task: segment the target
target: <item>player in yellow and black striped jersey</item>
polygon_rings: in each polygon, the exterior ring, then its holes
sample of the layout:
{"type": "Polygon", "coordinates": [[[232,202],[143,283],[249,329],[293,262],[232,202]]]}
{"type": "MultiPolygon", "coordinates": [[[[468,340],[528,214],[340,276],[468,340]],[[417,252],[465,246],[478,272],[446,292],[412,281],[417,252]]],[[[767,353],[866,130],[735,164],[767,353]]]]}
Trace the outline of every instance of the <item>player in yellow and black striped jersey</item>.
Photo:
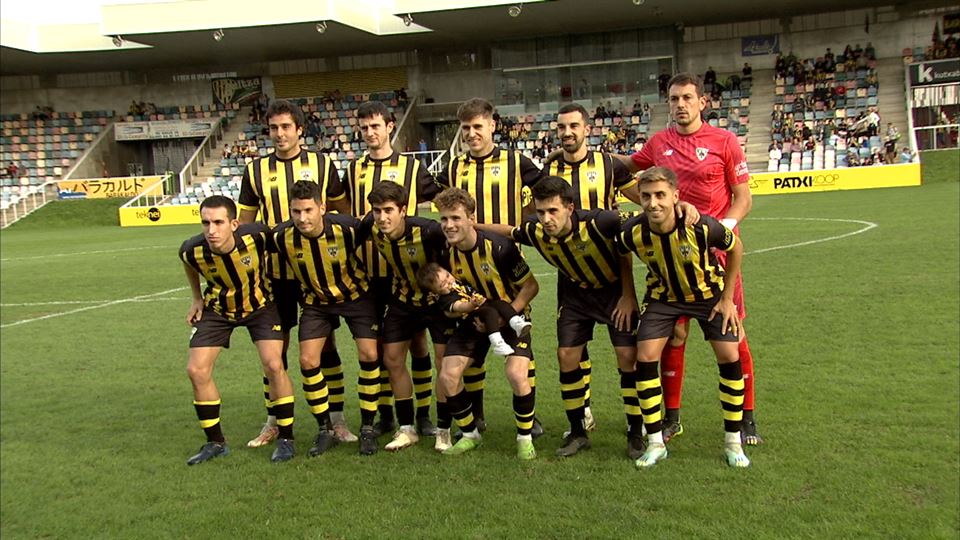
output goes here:
{"type": "Polygon", "coordinates": [[[667,456],[662,430],[662,393],[658,369],[660,357],[678,319],[683,316],[696,319],[715,352],[720,373],[720,397],[724,418],[725,440],[724,453],[729,466],[746,468],[751,464],[741,447],[741,431],[743,416],[744,382],[738,347],[741,328],[737,307],[734,302],[735,284],[740,272],[743,249],[734,232],[711,216],[703,215],[694,225],[686,225],[677,211],[678,196],[676,175],[669,169],[653,166],[641,175],[639,184],[644,214],[627,221],[617,239],[620,251],[635,253],[647,264],[649,271],[637,336],[637,387],[641,410],[648,435],[648,450],[635,462],[638,468],[649,468],[667,456]],[[719,264],[711,249],[728,252],[726,269],[719,264]]]}
{"type": "MultiPolygon", "coordinates": [[[[275,100],[269,105],[266,116],[275,152],[250,162],[245,168],[238,203],[241,223],[253,223],[258,218],[271,228],[289,219],[289,189],[297,180],[308,180],[318,183],[326,197],[326,204],[330,209],[345,212],[349,209],[343,186],[332,160],[321,154],[301,149],[300,138],[303,134],[304,117],[300,108],[284,100],[275,100]]],[[[273,254],[270,260],[268,271],[271,287],[284,330],[283,363],[287,367],[287,345],[289,341],[289,330],[297,324],[300,296],[300,286],[273,254]]],[[[273,417],[268,408],[267,422],[257,437],[248,442],[248,446],[257,447],[268,443],[276,434],[273,417]]],[[[331,339],[326,354],[337,355],[331,339]]]]}
{"type": "MultiPolygon", "coordinates": [[[[404,188],[395,182],[380,182],[367,197],[373,210],[362,221],[358,238],[372,243],[382,259],[389,264],[392,281],[387,308],[383,316],[381,337],[384,363],[389,373],[389,382],[396,399],[396,409],[399,427],[386,449],[399,450],[416,443],[419,438],[415,425],[413,395],[415,385],[406,366],[405,360],[413,338],[424,330],[430,331],[437,357],[441,358],[453,324],[431,309],[431,300],[416,279],[417,270],[428,263],[443,261],[446,253],[446,239],[437,222],[426,218],[407,215],[405,206],[408,196],[404,188]]],[[[441,422],[447,416],[438,400],[438,416],[441,422]]]]}
{"type": "MultiPolygon", "coordinates": [[[[388,181],[402,185],[408,198],[403,202],[407,215],[417,215],[417,204],[430,201],[441,189],[423,165],[414,157],[404,155],[392,148],[391,139],[395,126],[394,114],[380,101],[368,101],[359,105],[356,111],[359,127],[366,145],[366,153],[349,163],[345,179],[346,191],[352,214],[361,219],[373,210],[367,198],[379,182],[388,181]]],[[[425,333],[419,331],[410,343],[411,358],[416,400],[417,431],[423,435],[434,435],[435,429],[430,419],[430,406],[432,399],[433,369],[425,333]]],[[[362,258],[366,264],[378,311],[382,315],[386,308],[391,288],[389,267],[372,243],[367,243],[362,249],[362,258]]],[[[385,369],[383,369],[379,404],[380,420],[377,425],[378,431],[385,433],[393,430],[393,395],[385,369]]],[[[324,368],[332,377],[337,375],[339,366],[324,363],[324,368]]]]}
{"type": "Polygon", "coordinates": [[[261,224],[239,225],[235,203],[230,199],[220,195],[207,198],[199,205],[203,234],[187,239],[181,246],[179,254],[193,298],[185,322],[193,326],[187,370],[194,389],[194,405],[201,425],[207,437],[207,442],[198,453],[188,460],[189,466],[228,454],[220,423],[220,396],[212,377],[213,368],[221,349],[229,346],[232,331],[238,327],[246,327],[257,347],[267,383],[268,398],[275,412],[279,435],[276,449],[271,458],[275,462],[286,461],[294,457],[293,434],[293,399],[290,381],[283,367],[281,357],[283,342],[279,316],[271,298],[265,272],[269,229],[261,224]],[[200,276],[206,281],[205,291],[201,292],[200,276]]]}
{"type": "MultiPolygon", "coordinates": [[[[509,302],[516,313],[527,313],[530,302],[539,290],[539,285],[516,246],[509,238],[477,230],[475,226],[476,202],[466,191],[458,188],[450,188],[441,193],[434,202],[441,214],[441,225],[450,248],[450,267],[455,278],[462,283],[468,284],[485,297],[509,302]]],[[[441,380],[446,381],[445,390],[451,411],[463,433],[463,438],[443,453],[457,455],[474,449],[480,445],[480,434],[474,418],[473,404],[461,380],[467,367],[483,363],[490,343],[486,335],[471,325],[460,324],[448,344],[442,364],[441,380]]],[[[517,428],[518,456],[522,459],[532,459],[536,457],[531,434],[534,421],[535,397],[529,375],[532,352],[529,337],[519,337],[511,330],[503,330],[504,339],[515,351],[506,358],[506,373],[513,391],[513,406],[517,428]]]]}
{"type": "Polygon", "coordinates": [[[356,344],[359,364],[358,391],[362,422],[360,448],[361,455],[370,455],[377,451],[376,438],[372,435],[379,388],[379,372],[377,344],[379,322],[363,264],[358,255],[358,248],[362,240],[358,237],[359,220],[347,214],[326,214],[319,185],[308,181],[297,181],[290,191],[292,219],[275,228],[273,239],[281,260],[297,278],[303,289],[304,299],[299,328],[300,363],[304,392],[320,429],[309,456],[320,455],[337,442],[329,414],[329,392],[321,368],[321,351],[342,317],[346,321],[356,344]]]}
{"type": "MultiPolygon", "coordinates": [[[[569,457],[590,446],[587,435],[586,414],[586,378],[581,363],[583,349],[592,338],[596,323],[607,325],[615,352],[621,381],[621,391],[630,432],[628,436],[628,453],[636,454],[634,460],[642,453],[642,419],[639,413],[635,383],[636,336],[633,332],[637,318],[637,307],[630,257],[617,254],[615,239],[621,228],[619,216],[616,212],[604,210],[579,210],[574,207],[576,193],[563,178],[553,176],[542,179],[532,190],[536,213],[510,232],[514,241],[535,247],[550,264],[558,269],[557,341],[562,396],[570,427],[563,445],[557,452],[561,457],[569,457]]],[[[509,232],[502,226],[478,226],[485,230],[509,232]]]]}

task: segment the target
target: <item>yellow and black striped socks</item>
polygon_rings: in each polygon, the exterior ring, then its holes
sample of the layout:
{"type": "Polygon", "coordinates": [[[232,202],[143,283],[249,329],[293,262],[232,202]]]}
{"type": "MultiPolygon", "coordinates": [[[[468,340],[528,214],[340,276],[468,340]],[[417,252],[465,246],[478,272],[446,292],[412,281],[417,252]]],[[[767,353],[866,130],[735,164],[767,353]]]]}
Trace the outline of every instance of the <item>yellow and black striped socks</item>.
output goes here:
{"type": "Polygon", "coordinates": [[[372,426],[377,412],[377,403],[380,390],[380,367],[377,361],[370,362],[359,362],[358,383],[357,388],[361,413],[361,422],[362,426],[372,426]]]}
{"type": "Polygon", "coordinates": [[[416,418],[429,418],[432,399],[433,381],[433,366],[429,354],[423,357],[412,357],[411,364],[412,379],[416,401],[416,418]]]}
{"type": "MultiPolygon", "coordinates": [[[[484,364],[479,366],[469,366],[464,370],[463,377],[464,385],[472,406],[472,413],[474,417],[484,419],[484,398],[485,376],[486,373],[484,364]]],[[[456,409],[452,408],[451,409],[456,417],[456,409]]]]}
{"type": "Polygon", "coordinates": [[[637,371],[628,371],[618,370],[620,377],[620,384],[622,400],[627,421],[631,433],[640,433],[643,423],[643,419],[638,392],[637,377],[637,371]]]}
{"type": "Polygon", "coordinates": [[[193,403],[200,425],[204,432],[209,442],[218,442],[223,443],[225,440],[222,431],[220,421],[220,409],[221,401],[219,399],[211,401],[200,401],[194,400],[193,403]]]}
{"type": "Polygon", "coordinates": [[[580,366],[571,371],[561,371],[559,375],[560,382],[561,396],[564,406],[565,412],[569,422],[571,434],[581,436],[585,435],[584,423],[585,407],[585,389],[584,378],[580,366]]]}
{"type": "Polygon", "coordinates": [[[329,392],[328,402],[330,412],[343,412],[345,396],[344,391],[344,375],[342,363],[338,351],[334,349],[331,351],[325,351],[321,353],[320,367],[329,392]]]}
{"type": "Polygon", "coordinates": [[[535,413],[535,396],[533,390],[524,396],[513,396],[513,407],[518,437],[529,437],[533,426],[535,413]]]}
{"type": "Polygon", "coordinates": [[[380,416],[381,421],[386,422],[392,422],[394,418],[394,397],[389,379],[389,373],[381,357],[378,361],[380,369],[379,381],[380,381],[377,405],[378,412],[380,416]]]}
{"type": "Polygon", "coordinates": [[[276,417],[278,432],[278,437],[282,439],[293,439],[294,407],[294,396],[291,395],[279,398],[271,403],[276,417]]]}
{"type": "Polygon", "coordinates": [[[590,388],[592,377],[592,363],[589,357],[589,352],[586,345],[585,345],[582,352],[579,366],[583,374],[585,393],[585,407],[590,407],[591,393],[591,388],[590,388]]]}
{"type": "Polygon", "coordinates": [[[658,369],[658,362],[638,362],[636,373],[636,389],[641,412],[648,435],[657,434],[662,431],[662,391],[658,369]]]}
{"type": "Polygon", "coordinates": [[[318,365],[318,367],[307,369],[301,369],[303,390],[308,405],[321,430],[328,429],[330,425],[329,410],[329,392],[321,369],[318,365]]]}
{"type": "Polygon", "coordinates": [[[743,376],[741,362],[739,361],[718,365],[719,371],[719,394],[723,413],[725,433],[740,433],[742,425],[745,384],[743,376]]]}
{"type": "Polygon", "coordinates": [[[472,411],[472,402],[468,393],[465,389],[453,396],[447,396],[447,403],[453,417],[463,433],[471,433],[477,430],[474,415],[472,411]]]}

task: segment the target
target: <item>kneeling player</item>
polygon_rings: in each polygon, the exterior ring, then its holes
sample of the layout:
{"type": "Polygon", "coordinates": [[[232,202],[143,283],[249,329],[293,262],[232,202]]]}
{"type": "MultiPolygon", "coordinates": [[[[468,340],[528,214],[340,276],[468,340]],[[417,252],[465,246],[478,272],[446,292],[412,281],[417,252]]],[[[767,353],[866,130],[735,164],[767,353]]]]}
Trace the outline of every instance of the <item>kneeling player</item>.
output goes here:
{"type": "Polygon", "coordinates": [[[648,439],[648,449],[635,463],[638,468],[649,468],[668,456],[662,433],[662,392],[657,363],[678,318],[686,316],[697,320],[716,355],[720,376],[720,396],[724,420],[726,461],[732,467],[748,467],[751,463],[742,450],[740,435],[743,413],[744,383],[738,350],[740,323],[734,301],[734,284],[740,272],[743,249],[735,234],[713,217],[705,215],[694,225],[686,226],[677,211],[678,195],[676,176],[670,169],[654,167],[641,174],[639,187],[644,214],[627,221],[618,237],[618,248],[623,252],[635,252],[650,270],[637,333],[637,388],[648,439]],[[728,253],[726,270],[719,263],[710,248],[715,248],[728,253]]]}
{"type": "Polygon", "coordinates": [[[531,323],[515,312],[509,303],[498,299],[491,300],[479,294],[467,284],[458,282],[451,273],[436,263],[430,263],[417,271],[417,280],[422,286],[439,297],[436,303],[447,316],[474,320],[478,320],[483,326],[495,354],[507,357],[516,351],[505,341],[499,330],[507,324],[520,338],[529,335],[531,323]]]}
{"type": "Polygon", "coordinates": [[[212,377],[213,366],[222,348],[228,347],[233,329],[241,326],[246,327],[258,350],[263,369],[268,381],[271,404],[276,415],[279,434],[271,460],[275,462],[287,461],[294,456],[293,433],[294,400],[291,383],[284,369],[281,357],[283,342],[280,319],[264,278],[269,230],[264,224],[239,225],[235,203],[225,196],[212,196],[201,202],[200,211],[203,233],[185,241],[180,249],[180,256],[192,294],[192,301],[187,317],[187,323],[193,326],[187,370],[194,390],[194,406],[207,440],[199,452],[188,460],[188,465],[195,465],[229,453],[220,424],[220,396],[212,377]],[[199,278],[201,274],[206,280],[206,289],[201,293],[199,278]]]}

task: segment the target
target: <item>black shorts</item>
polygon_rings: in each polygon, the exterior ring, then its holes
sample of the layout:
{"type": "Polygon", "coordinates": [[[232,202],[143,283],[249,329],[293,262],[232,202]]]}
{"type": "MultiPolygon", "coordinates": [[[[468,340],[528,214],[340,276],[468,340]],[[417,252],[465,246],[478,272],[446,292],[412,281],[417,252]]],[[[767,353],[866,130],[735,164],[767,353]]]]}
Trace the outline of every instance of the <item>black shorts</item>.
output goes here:
{"type": "Polygon", "coordinates": [[[611,315],[622,293],[622,286],[618,285],[597,289],[584,289],[561,277],[558,286],[557,337],[559,347],[571,347],[583,345],[593,339],[593,328],[597,323],[607,325],[611,342],[614,347],[633,347],[637,340],[635,331],[638,315],[635,311],[631,318],[628,332],[618,330],[614,325],[611,315]]]}
{"type": "Polygon", "coordinates": [[[390,302],[386,308],[381,329],[381,339],[383,343],[393,343],[409,341],[419,332],[425,329],[430,332],[431,339],[434,344],[446,344],[454,333],[458,319],[448,318],[433,306],[425,307],[417,307],[398,302],[390,302]]]}
{"type": "Polygon", "coordinates": [[[719,296],[712,299],[696,302],[664,302],[645,298],[640,310],[640,323],[637,330],[637,340],[642,341],[672,336],[675,323],[679,318],[684,316],[697,320],[704,334],[705,340],[714,341],[736,342],[740,339],[730,331],[723,333],[722,322],[722,317],[718,315],[712,321],[708,321],[712,309],[719,300],[719,296]]]}
{"type": "Polygon", "coordinates": [[[287,332],[298,324],[299,307],[303,297],[302,288],[300,282],[296,280],[287,280],[274,278],[270,278],[270,286],[281,321],[283,331],[287,332]]]}
{"type": "Polygon", "coordinates": [[[201,319],[194,324],[189,346],[193,348],[202,347],[220,347],[229,348],[231,334],[236,327],[246,327],[253,342],[265,340],[283,340],[282,326],[275,304],[269,304],[243,319],[233,321],[226,318],[209,308],[205,307],[201,315],[201,319]]]}
{"type": "Polygon", "coordinates": [[[345,320],[354,339],[377,339],[379,324],[376,311],[375,303],[371,295],[367,294],[357,300],[334,304],[312,305],[303,305],[298,334],[299,341],[329,337],[339,325],[340,317],[345,320]]]}
{"type": "Polygon", "coordinates": [[[377,277],[370,280],[370,289],[375,305],[376,314],[378,322],[382,324],[384,315],[386,311],[388,303],[393,296],[392,289],[392,278],[388,277],[377,277]]]}
{"type": "MultiPolygon", "coordinates": [[[[464,320],[458,326],[447,344],[444,354],[445,357],[456,356],[463,356],[471,358],[474,362],[474,366],[482,365],[490,347],[489,335],[478,331],[470,320],[464,320]]],[[[515,350],[513,355],[533,360],[533,353],[530,335],[521,339],[510,327],[506,326],[500,329],[503,340],[515,350]]]]}

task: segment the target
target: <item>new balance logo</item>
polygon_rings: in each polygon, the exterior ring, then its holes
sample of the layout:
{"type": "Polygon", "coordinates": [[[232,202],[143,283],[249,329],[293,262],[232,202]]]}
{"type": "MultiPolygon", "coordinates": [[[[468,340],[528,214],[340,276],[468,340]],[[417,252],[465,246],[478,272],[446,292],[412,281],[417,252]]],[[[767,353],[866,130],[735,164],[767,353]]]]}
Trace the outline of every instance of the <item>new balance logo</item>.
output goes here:
{"type": "Polygon", "coordinates": [[[279,332],[283,331],[281,325],[273,325],[272,327],[272,331],[279,332]]]}

